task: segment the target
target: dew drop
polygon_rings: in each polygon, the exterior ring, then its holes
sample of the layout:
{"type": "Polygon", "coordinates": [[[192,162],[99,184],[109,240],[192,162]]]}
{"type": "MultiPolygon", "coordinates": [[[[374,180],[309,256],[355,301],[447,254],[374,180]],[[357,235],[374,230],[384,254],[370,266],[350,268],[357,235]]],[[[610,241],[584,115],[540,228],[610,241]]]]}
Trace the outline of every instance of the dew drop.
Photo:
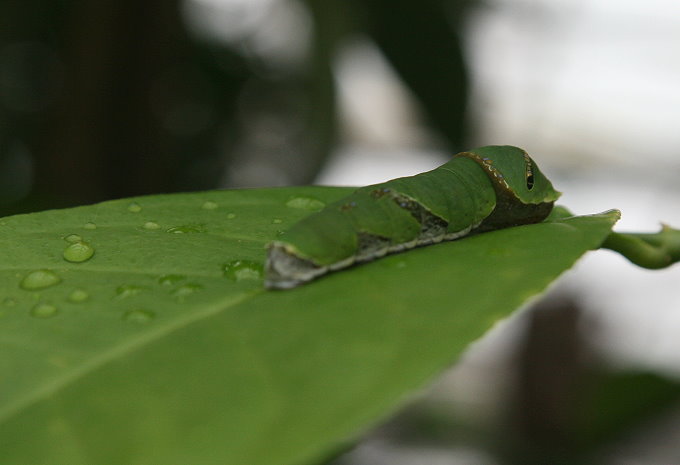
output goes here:
{"type": "Polygon", "coordinates": [[[84,229],[91,230],[97,229],[97,225],[95,223],[91,222],[88,222],[83,225],[83,227],[84,229]]]}
{"type": "Polygon", "coordinates": [[[155,318],[155,314],[149,310],[139,309],[135,309],[133,310],[129,310],[123,313],[122,320],[137,323],[147,323],[151,321],[155,318]]]}
{"type": "Polygon", "coordinates": [[[297,208],[312,211],[320,211],[325,207],[325,203],[317,199],[310,197],[294,197],[286,202],[286,206],[293,208],[297,208]]]}
{"type": "Polygon", "coordinates": [[[4,306],[11,307],[15,306],[17,302],[14,298],[10,297],[5,297],[7,298],[3,299],[3,304],[4,306]]]}
{"type": "Polygon", "coordinates": [[[213,210],[218,208],[218,204],[215,202],[211,201],[207,201],[205,202],[204,202],[201,208],[205,210],[213,210]]]}
{"type": "Polygon", "coordinates": [[[172,293],[171,292],[172,296],[176,297],[182,300],[186,297],[195,293],[203,289],[202,285],[194,283],[187,283],[175,289],[172,293]]]}
{"type": "Polygon", "coordinates": [[[138,213],[142,211],[142,209],[141,205],[136,202],[133,202],[129,204],[127,208],[128,211],[134,213],[138,213]]]}
{"type": "Polygon", "coordinates": [[[160,225],[158,223],[151,221],[146,221],[148,222],[144,223],[142,227],[147,230],[155,230],[160,229],[160,225]]]}
{"type": "Polygon", "coordinates": [[[38,303],[32,308],[30,312],[31,316],[44,319],[53,317],[57,315],[58,311],[57,307],[52,304],[46,303],[38,303]]]}
{"type": "Polygon", "coordinates": [[[272,223],[275,224],[280,224],[284,221],[283,220],[279,218],[276,218],[272,220],[272,223]]]}
{"type": "Polygon", "coordinates": [[[117,297],[121,299],[131,297],[137,295],[147,288],[141,286],[130,284],[125,284],[120,286],[116,289],[116,293],[117,297]]]}
{"type": "Polygon", "coordinates": [[[95,252],[94,248],[85,242],[75,242],[66,247],[63,253],[63,258],[67,261],[74,263],[79,263],[84,262],[88,260],[93,256],[95,252]]]}
{"type": "Polygon", "coordinates": [[[172,234],[182,234],[201,233],[205,232],[205,228],[203,225],[195,224],[187,224],[189,225],[184,225],[172,227],[165,231],[172,234]]]}
{"type": "Polygon", "coordinates": [[[262,272],[262,265],[257,262],[245,260],[234,260],[224,265],[223,270],[226,277],[235,281],[248,280],[256,280],[261,278],[262,272]]]}
{"type": "Polygon", "coordinates": [[[68,300],[72,302],[77,303],[83,302],[89,299],[89,295],[85,290],[81,289],[75,289],[68,295],[68,300]]]}
{"type": "Polygon", "coordinates": [[[228,213],[226,216],[227,219],[232,219],[236,218],[236,214],[232,212],[233,213],[228,213]]]}
{"type": "Polygon", "coordinates": [[[46,269],[32,271],[25,276],[20,283],[20,288],[27,290],[34,290],[46,288],[57,284],[61,282],[61,278],[53,271],[46,269]]]}
{"type": "Polygon", "coordinates": [[[183,275],[175,274],[168,274],[166,275],[160,276],[158,280],[159,284],[166,286],[171,286],[187,278],[183,275]]]}
{"type": "Polygon", "coordinates": [[[64,240],[70,243],[74,243],[82,241],[82,237],[80,235],[76,234],[70,234],[66,236],[65,235],[64,240]]]}

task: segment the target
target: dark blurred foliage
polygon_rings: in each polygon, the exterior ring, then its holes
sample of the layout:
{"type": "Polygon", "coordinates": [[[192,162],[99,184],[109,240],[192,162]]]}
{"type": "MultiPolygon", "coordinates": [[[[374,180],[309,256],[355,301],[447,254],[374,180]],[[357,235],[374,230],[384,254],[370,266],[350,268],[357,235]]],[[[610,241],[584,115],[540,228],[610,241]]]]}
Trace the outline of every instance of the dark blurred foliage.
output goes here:
{"type": "Polygon", "coordinates": [[[188,5],[179,0],[103,0],[95,2],[60,0],[5,0],[0,3],[0,215],[87,203],[118,197],[229,186],[298,184],[311,182],[337,142],[336,94],[332,69],[335,53],[346,37],[361,33],[374,41],[419,101],[430,124],[454,151],[464,145],[467,80],[459,31],[465,17],[465,0],[427,0],[416,2],[401,0],[310,0],[297,4],[310,16],[313,30],[305,59],[294,66],[276,68],[240,43],[221,41],[191,31],[181,11],[188,5]]]}
{"type": "Polygon", "coordinates": [[[583,309],[581,304],[571,296],[562,295],[540,301],[530,314],[528,330],[518,350],[516,391],[511,395],[508,403],[510,407],[506,422],[501,429],[501,450],[506,459],[504,463],[529,465],[592,464],[601,463],[603,453],[615,451],[620,441],[627,440],[657,421],[665,421],[665,416],[680,404],[680,383],[656,373],[618,370],[600,362],[592,349],[590,340],[597,332],[584,333],[581,329],[583,309]]]}

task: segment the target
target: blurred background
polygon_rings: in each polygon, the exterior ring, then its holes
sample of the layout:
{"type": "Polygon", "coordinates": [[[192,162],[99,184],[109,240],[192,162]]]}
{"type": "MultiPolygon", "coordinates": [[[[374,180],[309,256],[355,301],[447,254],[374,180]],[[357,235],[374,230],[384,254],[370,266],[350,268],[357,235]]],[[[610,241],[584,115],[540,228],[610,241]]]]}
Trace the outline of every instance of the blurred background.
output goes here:
{"type": "MultiPolygon", "coordinates": [[[[82,204],[135,195],[224,188],[308,184],[363,185],[431,169],[459,150],[481,145],[510,144],[525,147],[564,195],[560,202],[581,215],[619,207],[623,212],[619,230],[655,231],[660,219],[680,228],[680,3],[673,0],[426,0],[155,0],[137,1],[3,0],[0,4],[0,216],[82,204]]],[[[335,461],[344,464],[424,464],[583,463],[680,464],[680,422],[678,378],[680,374],[680,269],[644,272],[609,251],[590,254],[560,280],[546,297],[496,328],[470,350],[454,370],[415,400],[414,404],[335,461]],[[586,404],[595,406],[575,421],[574,412],[586,404]]]]}

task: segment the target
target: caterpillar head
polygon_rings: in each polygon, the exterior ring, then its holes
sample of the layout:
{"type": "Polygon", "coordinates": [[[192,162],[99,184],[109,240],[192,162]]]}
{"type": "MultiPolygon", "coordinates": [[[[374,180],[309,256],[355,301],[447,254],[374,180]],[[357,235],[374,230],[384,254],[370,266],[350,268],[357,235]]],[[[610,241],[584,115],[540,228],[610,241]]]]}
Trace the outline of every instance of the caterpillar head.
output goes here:
{"type": "Polygon", "coordinates": [[[457,155],[473,159],[487,172],[495,188],[506,192],[525,204],[553,203],[562,194],[553,188],[552,184],[541,172],[536,164],[523,149],[512,146],[485,146],[457,155]]]}

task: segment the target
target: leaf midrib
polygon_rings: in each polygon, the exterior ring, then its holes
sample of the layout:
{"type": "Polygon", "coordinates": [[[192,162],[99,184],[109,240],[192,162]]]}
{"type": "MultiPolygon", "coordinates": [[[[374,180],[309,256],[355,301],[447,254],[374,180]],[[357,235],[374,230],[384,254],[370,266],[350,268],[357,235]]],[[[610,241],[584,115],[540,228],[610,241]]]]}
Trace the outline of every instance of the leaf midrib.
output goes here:
{"type": "Polygon", "coordinates": [[[198,310],[168,323],[153,330],[150,330],[128,340],[123,344],[117,345],[69,371],[38,387],[4,407],[0,409],[0,423],[4,423],[24,409],[36,404],[50,395],[55,393],[71,384],[80,378],[114,360],[171,334],[175,331],[196,322],[213,316],[232,307],[240,304],[266,291],[262,289],[256,289],[239,296],[232,296],[216,302],[202,310],[198,310]]]}

